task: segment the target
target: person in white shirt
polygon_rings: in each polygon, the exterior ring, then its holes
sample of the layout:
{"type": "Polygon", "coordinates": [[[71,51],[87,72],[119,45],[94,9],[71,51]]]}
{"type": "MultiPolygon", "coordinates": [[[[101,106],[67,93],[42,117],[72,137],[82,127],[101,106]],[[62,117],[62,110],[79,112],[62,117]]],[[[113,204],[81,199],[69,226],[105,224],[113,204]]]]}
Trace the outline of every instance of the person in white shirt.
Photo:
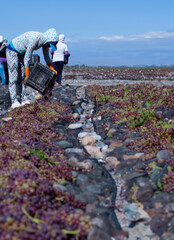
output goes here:
{"type": "Polygon", "coordinates": [[[63,68],[64,64],[64,55],[70,56],[70,54],[69,54],[67,45],[64,42],[65,38],[64,34],[60,34],[59,36],[59,40],[56,46],[57,48],[57,50],[55,51],[51,50],[52,58],[53,58],[52,60],[54,69],[58,72],[57,77],[57,82],[60,86],[61,85],[62,75],[63,68]]]}

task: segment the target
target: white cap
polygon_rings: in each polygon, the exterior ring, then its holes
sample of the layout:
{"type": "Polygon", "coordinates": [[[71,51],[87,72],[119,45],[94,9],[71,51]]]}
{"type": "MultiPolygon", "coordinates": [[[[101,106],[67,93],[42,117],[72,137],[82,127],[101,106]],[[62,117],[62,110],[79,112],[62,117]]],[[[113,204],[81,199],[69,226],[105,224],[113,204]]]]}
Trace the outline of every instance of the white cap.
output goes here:
{"type": "Polygon", "coordinates": [[[64,42],[65,38],[64,34],[60,34],[59,36],[59,40],[60,42],[64,42]]]}
{"type": "Polygon", "coordinates": [[[4,39],[2,35],[0,35],[0,43],[2,43],[4,39]]]}

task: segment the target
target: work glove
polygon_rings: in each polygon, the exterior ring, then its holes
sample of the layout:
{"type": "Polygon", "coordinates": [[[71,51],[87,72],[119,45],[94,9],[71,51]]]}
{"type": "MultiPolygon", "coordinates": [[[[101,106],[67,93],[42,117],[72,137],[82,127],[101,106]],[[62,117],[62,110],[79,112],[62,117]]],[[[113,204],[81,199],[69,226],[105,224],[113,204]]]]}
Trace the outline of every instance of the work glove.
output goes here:
{"type": "Polygon", "coordinates": [[[30,71],[30,69],[29,68],[25,68],[25,77],[24,82],[27,86],[26,81],[29,75],[30,71]]]}
{"type": "Polygon", "coordinates": [[[51,61],[48,65],[51,70],[55,72],[56,76],[57,75],[57,71],[54,69],[53,64],[51,61]]]}

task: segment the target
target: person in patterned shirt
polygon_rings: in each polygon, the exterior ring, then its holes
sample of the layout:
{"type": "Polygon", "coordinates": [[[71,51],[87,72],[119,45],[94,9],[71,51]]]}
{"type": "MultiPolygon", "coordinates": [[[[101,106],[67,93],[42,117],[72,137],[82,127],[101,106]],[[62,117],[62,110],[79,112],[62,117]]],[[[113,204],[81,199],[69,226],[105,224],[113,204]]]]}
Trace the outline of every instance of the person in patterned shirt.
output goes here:
{"type": "Polygon", "coordinates": [[[56,30],[52,28],[43,33],[32,31],[26,32],[15,38],[11,41],[7,47],[6,52],[7,63],[8,67],[9,79],[9,89],[12,106],[10,107],[14,108],[22,106],[31,103],[27,100],[26,93],[26,89],[25,80],[29,75],[30,71],[29,66],[29,62],[32,56],[33,51],[38,49],[42,47],[44,58],[46,63],[52,71],[53,70],[57,76],[57,71],[54,69],[52,61],[49,54],[49,48],[51,47],[55,52],[56,48],[57,50],[56,45],[58,41],[58,36],[56,30]]]}

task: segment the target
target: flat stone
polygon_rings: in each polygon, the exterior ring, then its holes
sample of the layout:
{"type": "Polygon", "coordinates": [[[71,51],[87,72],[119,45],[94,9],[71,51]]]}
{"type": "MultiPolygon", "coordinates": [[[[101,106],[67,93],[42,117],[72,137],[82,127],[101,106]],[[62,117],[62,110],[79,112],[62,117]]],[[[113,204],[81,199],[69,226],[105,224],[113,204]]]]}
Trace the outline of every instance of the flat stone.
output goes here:
{"type": "Polygon", "coordinates": [[[122,157],[122,160],[125,161],[131,159],[137,159],[143,156],[145,154],[143,153],[137,153],[133,155],[128,155],[124,154],[122,157]]]}
{"type": "Polygon", "coordinates": [[[91,134],[91,136],[97,141],[99,141],[103,138],[101,136],[94,133],[91,134]]]}
{"type": "Polygon", "coordinates": [[[150,227],[142,222],[143,223],[139,223],[133,228],[129,229],[129,236],[128,240],[139,239],[146,240],[150,240],[154,235],[155,234],[151,231],[150,227]]]}
{"type": "Polygon", "coordinates": [[[84,153],[83,149],[79,148],[67,148],[66,150],[65,148],[65,153],[68,154],[69,154],[72,153],[70,154],[74,153],[79,155],[83,155],[84,153]]]}
{"type": "Polygon", "coordinates": [[[149,216],[143,209],[138,206],[138,204],[134,203],[130,203],[132,204],[128,204],[125,208],[124,211],[125,215],[129,220],[130,221],[135,221],[146,220],[147,222],[150,221],[151,218],[149,216]]]}
{"type": "Polygon", "coordinates": [[[115,148],[119,147],[124,143],[120,140],[112,140],[110,145],[111,147],[115,147],[115,148]]]}
{"type": "Polygon", "coordinates": [[[82,138],[81,142],[83,146],[89,145],[93,145],[94,146],[96,142],[96,141],[92,136],[88,135],[86,136],[83,138],[82,138]]]}
{"type": "Polygon", "coordinates": [[[116,167],[119,163],[120,165],[120,163],[116,157],[108,157],[105,159],[108,167],[116,167]]]}
{"type": "Polygon", "coordinates": [[[75,124],[71,124],[67,127],[70,129],[77,129],[82,127],[84,125],[81,123],[73,123],[75,124]]]}
{"type": "Polygon", "coordinates": [[[74,119],[76,119],[80,117],[81,116],[77,113],[73,113],[72,115],[74,119]]]}
{"type": "Polygon", "coordinates": [[[36,94],[35,97],[36,100],[38,100],[42,98],[42,95],[40,94],[36,94]]]}
{"type": "Polygon", "coordinates": [[[78,134],[78,138],[83,138],[88,135],[90,134],[87,132],[81,132],[78,134]]]}
{"type": "Polygon", "coordinates": [[[162,150],[158,152],[156,156],[157,156],[158,162],[160,160],[164,160],[164,161],[171,157],[171,153],[167,150],[162,150]]]}
{"type": "Polygon", "coordinates": [[[99,158],[103,158],[102,152],[98,149],[98,147],[88,145],[86,146],[85,147],[86,151],[92,156],[93,156],[99,159],[99,158]]]}
{"type": "Polygon", "coordinates": [[[9,120],[13,120],[12,119],[11,117],[6,117],[2,118],[3,121],[8,122],[9,120]]]}
{"type": "Polygon", "coordinates": [[[56,141],[55,144],[65,149],[68,148],[73,147],[73,143],[68,141],[56,141]]]}

